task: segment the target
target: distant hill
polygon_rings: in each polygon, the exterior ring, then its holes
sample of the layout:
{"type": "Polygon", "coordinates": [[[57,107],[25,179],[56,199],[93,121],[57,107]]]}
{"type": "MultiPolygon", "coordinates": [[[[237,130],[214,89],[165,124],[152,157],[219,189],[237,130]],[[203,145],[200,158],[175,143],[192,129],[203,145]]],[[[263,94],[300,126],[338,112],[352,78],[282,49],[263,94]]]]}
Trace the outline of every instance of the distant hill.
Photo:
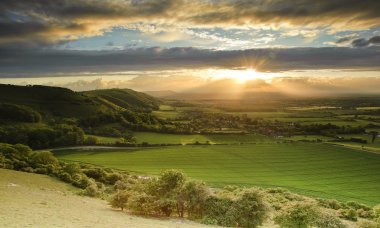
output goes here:
{"type": "Polygon", "coordinates": [[[123,109],[146,110],[155,110],[159,108],[159,101],[155,98],[151,96],[144,93],[135,91],[130,89],[105,89],[103,90],[97,90],[82,92],[83,94],[93,98],[97,98],[98,99],[106,104],[110,105],[115,108],[116,107],[123,109]]]}
{"type": "Polygon", "coordinates": [[[83,117],[95,114],[101,112],[107,112],[117,110],[129,109],[138,111],[141,110],[151,110],[158,109],[159,104],[159,100],[143,93],[127,89],[121,89],[99,90],[83,92],[75,92],[66,88],[42,86],[20,86],[0,84],[0,103],[8,103],[27,106],[30,107],[44,115],[48,115],[64,117],[83,117]]]}

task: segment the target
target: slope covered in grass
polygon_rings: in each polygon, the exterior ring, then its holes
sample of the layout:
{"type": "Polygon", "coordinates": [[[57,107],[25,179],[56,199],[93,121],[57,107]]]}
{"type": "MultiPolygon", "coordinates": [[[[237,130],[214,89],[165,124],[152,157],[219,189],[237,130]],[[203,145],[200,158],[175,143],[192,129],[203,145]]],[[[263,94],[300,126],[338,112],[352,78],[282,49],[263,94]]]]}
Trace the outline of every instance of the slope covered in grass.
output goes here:
{"type": "Polygon", "coordinates": [[[144,93],[139,92],[128,89],[106,89],[102,90],[97,90],[84,92],[82,93],[91,97],[96,97],[100,98],[104,101],[111,103],[123,109],[147,110],[157,110],[159,107],[159,102],[157,99],[150,96],[144,93]]]}
{"type": "Polygon", "coordinates": [[[108,112],[114,110],[126,109],[145,110],[158,109],[159,104],[158,100],[146,94],[127,89],[122,89],[100,90],[85,92],[75,92],[65,88],[42,86],[17,86],[0,84],[0,103],[7,103],[27,106],[32,108],[41,113],[61,117],[83,117],[95,114],[101,112],[108,112]]]}
{"type": "Polygon", "coordinates": [[[202,227],[202,225],[188,221],[171,219],[150,219],[129,215],[125,213],[111,209],[107,202],[98,199],[81,196],[75,194],[75,189],[69,185],[47,176],[2,169],[0,169],[0,227],[142,227],[146,228],[153,227],[202,227]]]}
{"type": "Polygon", "coordinates": [[[246,145],[200,146],[185,146],[154,148],[145,148],[122,150],[72,151],[60,151],[55,153],[60,159],[85,162],[115,168],[150,174],[158,174],[161,170],[174,168],[182,170],[190,177],[203,180],[214,186],[222,186],[232,184],[245,186],[284,187],[296,192],[316,197],[333,198],[344,201],[352,200],[371,205],[380,203],[380,155],[347,148],[324,144],[298,143],[284,144],[269,143],[267,144],[246,145]]]}

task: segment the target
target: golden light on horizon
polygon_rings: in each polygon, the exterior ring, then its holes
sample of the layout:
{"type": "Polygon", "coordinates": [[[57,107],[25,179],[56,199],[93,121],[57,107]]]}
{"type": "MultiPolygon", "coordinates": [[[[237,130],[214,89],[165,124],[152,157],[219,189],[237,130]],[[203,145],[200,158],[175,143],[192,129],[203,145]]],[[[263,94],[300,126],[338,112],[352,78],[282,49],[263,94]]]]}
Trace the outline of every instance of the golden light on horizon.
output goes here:
{"type": "Polygon", "coordinates": [[[228,69],[226,70],[209,70],[209,72],[212,78],[217,80],[224,79],[233,79],[239,84],[243,84],[249,81],[258,79],[267,80],[272,78],[276,75],[272,73],[266,73],[258,72],[254,69],[236,70],[232,70],[228,69]]]}

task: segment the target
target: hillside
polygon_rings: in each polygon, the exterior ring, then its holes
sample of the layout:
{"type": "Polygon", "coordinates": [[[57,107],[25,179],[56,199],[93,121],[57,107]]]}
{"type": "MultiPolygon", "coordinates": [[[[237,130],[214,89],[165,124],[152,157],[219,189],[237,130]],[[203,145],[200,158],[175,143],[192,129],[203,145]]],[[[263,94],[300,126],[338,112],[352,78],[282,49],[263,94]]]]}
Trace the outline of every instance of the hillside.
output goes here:
{"type": "Polygon", "coordinates": [[[158,100],[148,95],[131,90],[123,89],[104,90],[84,92],[75,92],[65,88],[42,86],[20,86],[0,84],[0,103],[9,103],[31,107],[42,114],[61,117],[85,117],[100,112],[104,112],[121,109],[129,109],[138,110],[157,109],[159,102],[158,100]]]}
{"type": "Polygon", "coordinates": [[[113,209],[103,200],[75,195],[75,189],[69,185],[44,175],[33,174],[9,170],[0,169],[0,208],[1,213],[0,222],[0,227],[148,227],[202,227],[202,225],[188,221],[172,219],[148,219],[129,215],[113,209]]]}
{"type": "Polygon", "coordinates": [[[158,100],[147,94],[129,89],[105,89],[103,90],[96,90],[83,92],[83,94],[88,96],[97,98],[102,101],[106,104],[113,104],[113,107],[118,107],[122,109],[148,110],[154,110],[158,109],[159,105],[158,100]]]}

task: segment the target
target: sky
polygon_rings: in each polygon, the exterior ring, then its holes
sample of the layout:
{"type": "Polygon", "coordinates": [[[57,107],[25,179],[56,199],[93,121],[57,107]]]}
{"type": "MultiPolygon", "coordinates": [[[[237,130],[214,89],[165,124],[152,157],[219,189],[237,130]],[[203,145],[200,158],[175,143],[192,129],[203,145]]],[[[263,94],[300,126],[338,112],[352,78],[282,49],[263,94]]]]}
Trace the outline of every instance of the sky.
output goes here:
{"type": "Polygon", "coordinates": [[[182,92],[206,92],[222,90],[233,91],[238,90],[302,92],[312,94],[335,93],[380,93],[380,17],[380,1],[374,0],[166,0],[0,0],[0,83],[21,84],[40,84],[67,87],[77,91],[105,88],[130,88],[142,91],[170,90],[182,92]]]}

